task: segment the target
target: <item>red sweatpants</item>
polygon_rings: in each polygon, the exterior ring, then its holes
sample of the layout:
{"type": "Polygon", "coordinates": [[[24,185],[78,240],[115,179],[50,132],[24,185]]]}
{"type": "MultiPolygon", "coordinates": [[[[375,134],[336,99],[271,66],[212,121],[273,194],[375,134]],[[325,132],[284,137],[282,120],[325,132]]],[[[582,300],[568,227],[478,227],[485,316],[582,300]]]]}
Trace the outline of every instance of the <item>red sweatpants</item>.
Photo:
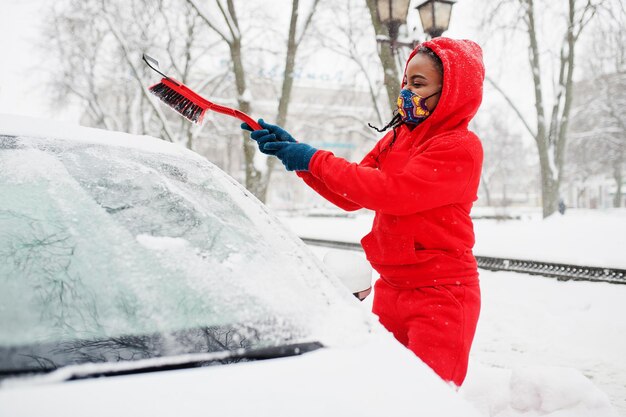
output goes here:
{"type": "Polygon", "coordinates": [[[403,289],[392,287],[382,278],[375,283],[373,311],[379,318],[382,325],[394,335],[396,339],[406,346],[435,371],[442,379],[460,386],[464,381],[467,371],[469,353],[475,332],[480,310],[480,290],[479,283],[403,289]]]}

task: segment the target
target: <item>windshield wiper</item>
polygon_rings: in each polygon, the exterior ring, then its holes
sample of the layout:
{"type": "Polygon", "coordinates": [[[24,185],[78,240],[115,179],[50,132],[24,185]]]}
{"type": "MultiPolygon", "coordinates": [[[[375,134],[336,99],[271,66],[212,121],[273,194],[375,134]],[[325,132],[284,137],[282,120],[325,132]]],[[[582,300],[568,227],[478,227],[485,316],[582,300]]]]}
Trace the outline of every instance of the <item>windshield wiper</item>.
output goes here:
{"type": "Polygon", "coordinates": [[[24,383],[49,383],[84,379],[107,376],[115,376],[190,368],[224,364],[280,358],[296,356],[324,347],[320,342],[306,342],[265,348],[247,349],[238,349],[230,351],[185,354],[174,356],[158,357],[133,361],[123,361],[111,363],[90,363],[64,366],[54,370],[36,369],[11,370],[11,376],[21,376],[30,375],[29,379],[20,378],[2,381],[2,384],[12,385],[24,383]],[[43,376],[39,373],[46,372],[43,376]]]}

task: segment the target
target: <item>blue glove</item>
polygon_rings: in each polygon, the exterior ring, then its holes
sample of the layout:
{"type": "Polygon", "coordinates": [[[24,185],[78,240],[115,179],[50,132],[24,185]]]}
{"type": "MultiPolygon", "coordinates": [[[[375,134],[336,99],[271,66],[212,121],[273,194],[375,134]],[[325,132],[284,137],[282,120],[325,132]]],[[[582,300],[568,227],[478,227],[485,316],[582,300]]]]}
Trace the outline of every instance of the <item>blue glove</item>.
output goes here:
{"type": "Polygon", "coordinates": [[[308,171],[310,160],[317,151],[317,149],[303,143],[298,143],[283,141],[281,142],[272,142],[266,143],[264,147],[266,151],[274,152],[274,155],[279,158],[288,171],[308,171]]]}
{"type": "Polygon", "coordinates": [[[257,142],[260,151],[265,154],[271,155],[275,155],[275,151],[271,151],[266,149],[265,145],[270,142],[282,141],[285,142],[296,142],[294,138],[285,130],[278,126],[265,123],[263,119],[259,119],[258,122],[263,129],[254,131],[247,123],[242,123],[240,127],[244,130],[247,130],[251,132],[250,137],[257,142]]]}

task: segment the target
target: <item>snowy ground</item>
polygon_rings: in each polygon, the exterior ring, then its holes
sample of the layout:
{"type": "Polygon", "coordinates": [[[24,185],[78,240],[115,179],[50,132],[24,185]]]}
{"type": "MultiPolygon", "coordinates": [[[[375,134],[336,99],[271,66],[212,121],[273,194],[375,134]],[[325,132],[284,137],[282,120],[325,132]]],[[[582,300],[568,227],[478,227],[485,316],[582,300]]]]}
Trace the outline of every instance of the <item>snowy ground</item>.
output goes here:
{"type": "MultiPolygon", "coordinates": [[[[480,270],[483,307],[472,352],[468,376],[461,393],[487,415],[496,417],[540,416],[561,417],[583,417],[626,416],[626,289],[626,285],[584,282],[560,282],[554,279],[507,272],[493,272],[480,270]]],[[[502,221],[480,220],[475,221],[477,239],[476,254],[500,256],[622,268],[626,268],[626,210],[594,211],[570,211],[563,216],[558,215],[542,221],[537,215],[524,215],[521,220],[502,221]]],[[[282,216],[282,220],[301,236],[349,241],[357,241],[370,229],[372,217],[364,212],[353,218],[305,217],[282,216]]],[[[315,253],[322,256],[326,249],[314,248],[315,253]]]]}
{"type": "Polygon", "coordinates": [[[462,393],[488,415],[497,416],[540,415],[561,416],[596,416],[611,415],[593,409],[593,404],[602,404],[602,395],[593,388],[592,384],[608,395],[612,404],[622,415],[626,415],[626,312],[626,285],[584,282],[561,282],[554,279],[507,272],[481,271],[482,310],[471,358],[469,374],[462,393]],[[569,414],[555,414],[560,410],[569,410],[569,414]]]}

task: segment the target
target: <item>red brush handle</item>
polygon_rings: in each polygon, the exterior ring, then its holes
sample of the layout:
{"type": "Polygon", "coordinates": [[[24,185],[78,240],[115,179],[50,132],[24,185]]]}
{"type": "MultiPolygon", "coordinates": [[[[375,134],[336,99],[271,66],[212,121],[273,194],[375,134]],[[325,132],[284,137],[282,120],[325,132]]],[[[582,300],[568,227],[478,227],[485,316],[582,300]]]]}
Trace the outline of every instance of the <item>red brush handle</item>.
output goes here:
{"type": "Polygon", "coordinates": [[[247,124],[254,130],[262,130],[263,128],[253,119],[248,115],[240,110],[234,109],[224,106],[210,102],[209,101],[210,105],[209,109],[216,112],[232,116],[239,119],[247,124]]]}
{"type": "Polygon", "coordinates": [[[201,96],[181,83],[171,78],[167,77],[162,79],[161,82],[205,108],[220,113],[234,117],[246,123],[254,130],[262,130],[263,128],[253,119],[245,113],[239,110],[217,104],[210,101],[201,96]]]}

